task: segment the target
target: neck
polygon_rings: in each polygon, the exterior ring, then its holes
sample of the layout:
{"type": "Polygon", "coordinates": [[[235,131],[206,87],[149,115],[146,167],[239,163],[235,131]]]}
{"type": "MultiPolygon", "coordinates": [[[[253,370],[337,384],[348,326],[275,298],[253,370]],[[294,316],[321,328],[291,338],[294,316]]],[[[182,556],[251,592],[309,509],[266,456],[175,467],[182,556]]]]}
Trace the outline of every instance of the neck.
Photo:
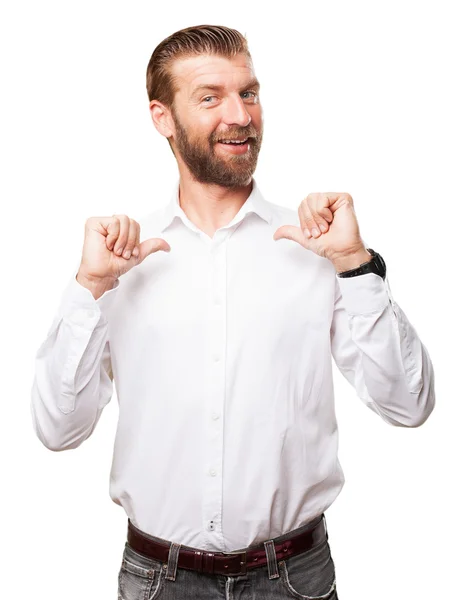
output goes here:
{"type": "Polygon", "coordinates": [[[253,186],[252,179],[248,185],[235,188],[227,188],[214,184],[207,184],[196,181],[192,178],[181,173],[179,183],[179,203],[189,220],[200,229],[212,237],[216,230],[227,225],[237,214],[251,193],[253,186]]]}

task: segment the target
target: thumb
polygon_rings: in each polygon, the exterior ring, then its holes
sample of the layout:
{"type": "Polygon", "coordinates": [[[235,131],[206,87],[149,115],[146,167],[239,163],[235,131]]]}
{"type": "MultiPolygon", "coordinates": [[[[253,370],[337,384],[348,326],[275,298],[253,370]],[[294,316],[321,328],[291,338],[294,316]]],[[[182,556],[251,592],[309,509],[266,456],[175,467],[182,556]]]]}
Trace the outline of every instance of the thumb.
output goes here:
{"type": "Polygon", "coordinates": [[[146,240],[138,245],[139,250],[138,261],[140,263],[148,256],[153,253],[162,250],[168,252],[172,249],[167,242],[161,238],[151,238],[146,240]]]}
{"type": "Polygon", "coordinates": [[[278,228],[275,232],[273,238],[275,241],[279,239],[289,239],[295,241],[306,248],[306,242],[310,241],[306,239],[302,231],[299,227],[291,225],[285,225],[278,228]]]}

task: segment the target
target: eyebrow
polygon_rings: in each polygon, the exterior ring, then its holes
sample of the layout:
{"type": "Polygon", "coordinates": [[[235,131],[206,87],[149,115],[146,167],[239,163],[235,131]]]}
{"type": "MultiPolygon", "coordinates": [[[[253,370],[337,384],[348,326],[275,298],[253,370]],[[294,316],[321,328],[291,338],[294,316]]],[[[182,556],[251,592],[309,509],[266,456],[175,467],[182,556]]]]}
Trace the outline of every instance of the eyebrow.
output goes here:
{"type": "MultiPolygon", "coordinates": [[[[190,96],[191,99],[198,92],[203,89],[213,90],[216,91],[220,91],[224,89],[224,86],[217,85],[211,84],[200,84],[195,87],[190,96]]],[[[247,91],[249,89],[255,87],[259,90],[260,88],[260,84],[258,80],[254,77],[242,88],[241,92],[247,91]]]]}

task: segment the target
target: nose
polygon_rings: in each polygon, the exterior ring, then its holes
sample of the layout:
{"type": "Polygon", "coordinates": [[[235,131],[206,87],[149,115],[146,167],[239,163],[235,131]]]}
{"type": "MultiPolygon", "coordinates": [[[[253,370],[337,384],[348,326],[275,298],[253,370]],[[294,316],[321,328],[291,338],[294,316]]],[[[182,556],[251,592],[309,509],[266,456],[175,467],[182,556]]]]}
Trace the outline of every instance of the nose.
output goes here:
{"type": "Polygon", "coordinates": [[[228,124],[237,124],[243,126],[249,125],[251,121],[251,117],[249,113],[246,108],[242,99],[239,95],[233,95],[228,98],[225,105],[224,118],[223,120],[228,124]]]}

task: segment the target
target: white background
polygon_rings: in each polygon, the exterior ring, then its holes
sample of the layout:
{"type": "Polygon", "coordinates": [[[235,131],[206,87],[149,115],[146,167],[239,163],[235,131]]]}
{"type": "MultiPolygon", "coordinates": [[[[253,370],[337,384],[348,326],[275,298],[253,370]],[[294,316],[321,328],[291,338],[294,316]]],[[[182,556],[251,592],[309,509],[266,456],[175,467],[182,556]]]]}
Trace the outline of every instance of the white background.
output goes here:
{"type": "Polygon", "coordinates": [[[126,514],[108,496],[108,482],[118,410],[115,393],[91,438],[75,451],[50,452],[34,437],[29,408],[35,353],[45,337],[64,288],[81,255],[86,217],[124,212],[135,219],[166,203],[178,170],[167,142],[150,123],[144,72],[153,49],[165,37],[184,27],[207,23],[231,26],[246,35],[260,82],[265,121],[264,141],[255,175],[267,200],[295,208],[308,192],[343,191],[352,194],[363,238],[386,259],[393,296],[412,322],[431,355],[436,375],[436,409],[421,429],[392,428],[366,407],[335,368],[336,407],[340,433],[339,457],[347,480],[343,491],[327,513],[331,549],[335,562],[340,600],[430,600],[462,596],[465,584],[467,520],[466,467],[467,388],[466,343],[467,336],[465,235],[467,227],[467,118],[466,59],[468,47],[462,2],[286,2],[276,6],[250,2],[126,2],[110,1],[52,2],[9,2],[0,14],[2,189],[2,417],[1,424],[2,488],[1,500],[4,598],[13,597],[55,600],[112,599],[117,597],[117,577],[126,535],[126,514]]]}

